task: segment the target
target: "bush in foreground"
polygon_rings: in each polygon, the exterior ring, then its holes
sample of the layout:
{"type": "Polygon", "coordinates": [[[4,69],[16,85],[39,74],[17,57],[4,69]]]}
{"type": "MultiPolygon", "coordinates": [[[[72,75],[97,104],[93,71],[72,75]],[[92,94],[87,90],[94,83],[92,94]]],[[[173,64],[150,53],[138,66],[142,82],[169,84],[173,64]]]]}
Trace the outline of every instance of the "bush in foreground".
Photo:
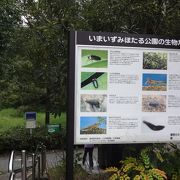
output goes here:
{"type": "Polygon", "coordinates": [[[33,130],[32,135],[30,134],[29,129],[25,129],[24,127],[14,127],[16,128],[11,128],[8,130],[4,132],[1,132],[0,137],[0,152],[8,152],[12,150],[20,150],[24,149],[28,151],[34,151],[39,143],[43,143],[47,148],[48,149],[62,149],[64,148],[65,136],[65,131],[62,129],[61,133],[55,134],[49,134],[46,127],[41,127],[34,129],[33,130]]]}

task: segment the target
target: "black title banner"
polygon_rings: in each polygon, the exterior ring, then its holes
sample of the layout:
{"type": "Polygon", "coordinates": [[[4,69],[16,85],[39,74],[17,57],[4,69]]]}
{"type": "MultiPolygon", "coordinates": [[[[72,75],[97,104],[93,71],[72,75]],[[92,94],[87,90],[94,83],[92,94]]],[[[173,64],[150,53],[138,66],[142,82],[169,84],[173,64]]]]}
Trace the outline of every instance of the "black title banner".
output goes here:
{"type": "Polygon", "coordinates": [[[180,38],[174,37],[164,37],[152,35],[146,35],[132,34],[118,33],[114,33],[98,32],[78,31],[77,34],[76,38],[77,44],[88,45],[92,45],[111,46],[121,46],[138,47],[142,47],[161,48],[165,48],[180,49],[180,38]]]}

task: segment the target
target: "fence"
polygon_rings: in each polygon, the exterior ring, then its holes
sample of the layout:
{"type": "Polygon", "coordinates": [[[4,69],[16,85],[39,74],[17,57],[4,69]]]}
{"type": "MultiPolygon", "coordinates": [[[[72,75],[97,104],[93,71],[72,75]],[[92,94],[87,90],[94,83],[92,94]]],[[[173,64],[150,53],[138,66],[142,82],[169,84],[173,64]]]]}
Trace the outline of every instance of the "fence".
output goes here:
{"type": "Polygon", "coordinates": [[[46,146],[45,146],[42,144],[41,144],[37,146],[35,153],[29,153],[24,150],[23,150],[20,152],[18,152],[12,151],[10,157],[8,170],[10,174],[9,180],[15,180],[17,174],[21,173],[21,180],[26,180],[30,179],[35,180],[45,179],[46,173],[46,146]],[[21,167],[19,168],[14,169],[15,158],[14,160],[15,155],[20,155],[21,163],[21,167]],[[29,159],[30,157],[32,161],[31,165],[27,165],[27,159],[29,159]]]}

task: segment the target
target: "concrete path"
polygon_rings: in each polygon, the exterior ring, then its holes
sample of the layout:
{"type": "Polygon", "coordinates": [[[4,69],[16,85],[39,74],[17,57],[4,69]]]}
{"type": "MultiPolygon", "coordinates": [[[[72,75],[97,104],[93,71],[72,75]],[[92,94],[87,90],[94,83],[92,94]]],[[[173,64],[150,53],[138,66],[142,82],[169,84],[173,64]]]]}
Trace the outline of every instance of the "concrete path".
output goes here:
{"type": "MultiPolygon", "coordinates": [[[[61,151],[47,151],[47,158],[46,156],[47,161],[46,166],[47,164],[47,168],[51,168],[56,166],[58,165],[60,161],[65,160],[65,152],[61,151]]],[[[10,155],[11,154],[2,154],[4,155],[0,155],[0,180],[9,180],[8,166],[10,155]]],[[[93,173],[99,173],[99,169],[97,161],[97,148],[95,148],[93,154],[94,167],[93,171],[91,171],[89,170],[88,161],[85,163],[86,165],[81,167],[88,171],[86,172],[93,173]]],[[[82,165],[83,148],[75,148],[74,151],[74,158],[79,158],[78,164],[82,165]]],[[[19,155],[14,157],[14,169],[20,168],[21,166],[21,156],[19,155]]],[[[28,158],[28,163],[26,164],[31,165],[32,163],[32,159],[30,158],[28,158]]],[[[17,180],[20,180],[20,173],[18,177],[17,175],[17,180]]]]}
{"type": "MultiPolygon", "coordinates": [[[[8,172],[8,166],[9,162],[10,154],[2,154],[4,155],[0,155],[0,180],[9,180],[9,176],[10,174],[8,172]]],[[[64,156],[64,153],[61,151],[48,151],[47,154],[47,168],[55,167],[58,163],[64,156]]],[[[19,155],[17,156],[15,156],[14,160],[14,164],[13,168],[16,169],[21,168],[21,156],[19,155]]],[[[29,167],[32,163],[32,159],[30,158],[28,158],[27,164],[29,167]]],[[[17,174],[17,180],[19,179],[17,174]]]]}

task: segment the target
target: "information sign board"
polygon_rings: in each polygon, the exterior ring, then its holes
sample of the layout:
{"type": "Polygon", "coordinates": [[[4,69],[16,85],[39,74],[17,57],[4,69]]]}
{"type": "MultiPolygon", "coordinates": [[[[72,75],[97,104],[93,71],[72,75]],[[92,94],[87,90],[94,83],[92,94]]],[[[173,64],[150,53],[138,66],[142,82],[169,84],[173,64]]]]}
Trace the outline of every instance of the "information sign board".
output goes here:
{"type": "Polygon", "coordinates": [[[36,128],[36,112],[26,112],[25,115],[26,124],[26,128],[31,129],[36,128]]]}
{"type": "Polygon", "coordinates": [[[74,39],[74,59],[69,63],[74,63],[74,88],[72,93],[74,93],[74,143],[79,144],[94,143],[92,144],[139,143],[163,142],[172,141],[180,141],[180,39],[173,37],[163,37],[148,35],[141,35],[94,32],[72,32],[74,39]]]}
{"type": "Polygon", "coordinates": [[[48,132],[51,133],[59,133],[60,131],[60,126],[61,128],[60,124],[49,124],[48,126],[47,124],[48,132]]]}

